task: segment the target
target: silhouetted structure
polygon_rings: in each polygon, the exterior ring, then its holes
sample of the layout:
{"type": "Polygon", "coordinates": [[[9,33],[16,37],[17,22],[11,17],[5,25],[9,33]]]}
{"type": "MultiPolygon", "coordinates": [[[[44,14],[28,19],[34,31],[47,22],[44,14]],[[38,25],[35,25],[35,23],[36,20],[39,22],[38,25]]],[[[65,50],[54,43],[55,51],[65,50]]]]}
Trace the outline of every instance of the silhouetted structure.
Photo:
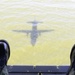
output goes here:
{"type": "Polygon", "coordinates": [[[10,48],[8,42],[5,40],[0,40],[0,75],[8,75],[7,67],[7,63],[10,56],[10,48]]]}

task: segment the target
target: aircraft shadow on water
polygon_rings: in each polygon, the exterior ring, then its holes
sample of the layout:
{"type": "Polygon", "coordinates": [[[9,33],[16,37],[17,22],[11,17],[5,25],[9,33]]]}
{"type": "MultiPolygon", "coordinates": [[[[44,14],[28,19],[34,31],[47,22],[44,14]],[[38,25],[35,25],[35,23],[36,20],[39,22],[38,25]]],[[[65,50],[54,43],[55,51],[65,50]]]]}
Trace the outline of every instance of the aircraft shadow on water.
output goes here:
{"type": "Polygon", "coordinates": [[[36,43],[38,36],[42,34],[41,33],[53,31],[54,30],[38,30],[37,27],[38,22],[39,23],[43,23],[35,20],[34,21],[30,21],[26,23],[32,23],[32,30],[14,30],[12,31],[18,32],[27,33],[27,35],[30,34],[31,42],[31,43],[33,47],[36,43]]]}

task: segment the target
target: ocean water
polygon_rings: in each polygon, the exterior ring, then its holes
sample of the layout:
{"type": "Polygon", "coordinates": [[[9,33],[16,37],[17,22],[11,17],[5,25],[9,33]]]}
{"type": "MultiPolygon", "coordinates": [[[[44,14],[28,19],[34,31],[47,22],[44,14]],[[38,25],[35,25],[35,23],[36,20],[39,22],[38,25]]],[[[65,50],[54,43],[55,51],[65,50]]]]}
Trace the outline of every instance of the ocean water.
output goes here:
{"type": "Polygon", "coordinates": [[[10,58],[8,62],[8,64],[13,65],[47,65],[69,65],[70,63],[70,58],[69,60],[70,52],[72,47],[75,43],[75,1],[73,0],[40,0],[42,1],[38,0],[0,0],[0,39],[4,39],[8,41],[10,45],[11,50],[11,54],[10,58]],[[40,34],[42,35],[39,35],[36,42],[34,46],[32,46],[31,41],[30,33],[28,36],[26,33],[20,33],[12,31],[14,30],[32,30],[32,24],[26,22],[33,21],[35,20],[43,22],[38,24],[37,27],[38,30],[52,30],[54,31],[43,33],[40,34]]]}

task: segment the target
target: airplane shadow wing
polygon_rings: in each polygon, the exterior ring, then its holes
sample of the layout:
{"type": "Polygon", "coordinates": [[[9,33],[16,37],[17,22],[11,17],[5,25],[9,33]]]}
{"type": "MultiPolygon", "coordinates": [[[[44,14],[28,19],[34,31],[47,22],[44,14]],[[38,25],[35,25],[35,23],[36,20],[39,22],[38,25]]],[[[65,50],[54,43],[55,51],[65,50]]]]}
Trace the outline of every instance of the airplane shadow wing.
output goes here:
{"type": "Polygon", "coordinates": [[[48,32],[55,31],[53,30],[38,30],[37,32],[39,33],[48,32]]]}
{"type": "Polygon", "coordinates": [[[13,30],[14,32],[18,32],[27,33],[31,33],[33,31],[29,30],[13,30]]]}

